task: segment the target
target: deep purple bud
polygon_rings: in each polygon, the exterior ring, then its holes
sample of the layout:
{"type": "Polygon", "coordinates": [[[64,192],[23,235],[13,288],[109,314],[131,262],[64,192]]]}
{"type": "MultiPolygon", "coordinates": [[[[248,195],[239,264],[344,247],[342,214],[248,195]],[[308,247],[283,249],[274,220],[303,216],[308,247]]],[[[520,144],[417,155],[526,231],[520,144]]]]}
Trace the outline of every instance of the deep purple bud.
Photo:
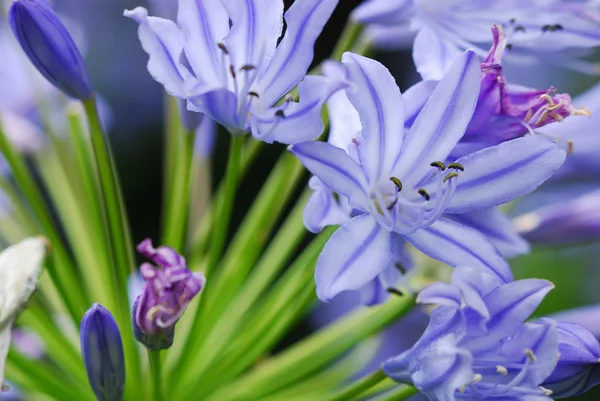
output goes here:
{"type": "Polygon", "coordinates": [[[205,115],[201,113],[188,110],[187,105],[187,100],[178,98],[177,100],[182,124],[188,132],[194,132],[200,125],[205,115]]]}
{"type": "Polygon", "coordinates": [[[34,65],[46,79],[69,96],[82,100],[89,99],[92,94],[89,78],[81,55],[68,31],[49,5],[43,0],[15,0],[9,11],[9,21],[13,32],[27,56],[34,65]]]}
{"type": "Polygon", "coordinates": [[[125,367],[122,342],[119,329],[111,313],[101,305],[95,303],[84,315],[81,324],[80,331],[81,351],[90,384],[96,396],[99,401],[117,401],[122,399],[125,382],[125,367]]]}
{"type": "Polygon", "coordinates": [[[187,267],[185,259],[170,247],[162,246],[156,249],[152,245],[151,240],[147,239],[138,246],[137,250],[153,261],[157,266],[145,262],[140,268],[140,272],[145,281],[142,293],[136,300],[133,310],[134,329],[137,339],[151,349],[155,350],[168,348],[172,344],[174,333],[174,327],[190,301],[201,291],[205,283],[205,279],[203,273],[192,273],[187,267]]]}

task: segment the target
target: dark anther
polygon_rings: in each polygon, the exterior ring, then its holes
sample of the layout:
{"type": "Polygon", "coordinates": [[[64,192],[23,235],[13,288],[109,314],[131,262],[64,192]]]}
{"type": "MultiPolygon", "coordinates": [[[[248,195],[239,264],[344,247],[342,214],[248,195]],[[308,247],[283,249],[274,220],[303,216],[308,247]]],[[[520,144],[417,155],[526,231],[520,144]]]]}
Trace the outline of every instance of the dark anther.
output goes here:
{"type": "Polygon", "coordinates": [[[277,110],[275,114],[275,116],[279,117],[280,118],[285,118],[285,114],[283,110],[277,110]]]}
{"type": "Polygon", "coordinates": [[[395,267],[399,270],[402,275],[404,275],[408,272],[407,271],[400,263],[396,262],[395,265],[395,267]]]}
{"type": "Polygon", "coordinates": [[[459,177],[459,174],[456,172],[452,172],[450,173],[444,177],[443,182],[444,183],[445,183],[449,180],[456,177],[459,177]]]}
{"type": "Polygon", "coordinates": [[[509,23],[513,24],[517,21],[516,20],[515,18],[511,18],[509,21],[509,23]]]}
{"type": "Polygon", "coordinates": [[[446,166],[450,169],[456,169],[462,171],[464,171],[464,166],[458,163],[451,163],[446,166]]]}
{"type": "Polygon", "coordinates": [[[513,27],[515,33],[516,32],[525,32],[525,27],[524,27],[520,25],[517,25],[513,27]]]}
{"type": "Polygon", "coordinates": [[[427,191],[425,189],[421,188],[418,191],[419,194],[427,201],[429,201],[431,198],[427,191]]]}
{"type": "Polygon", "coordinates": [[[235,67],[232,65],[230,65],[230,73],[231,75],[235,80],[236,76],[235,67]]]}
{"type": "Polygon", "coordinates": [[[223,54],[229,55],[229,51],[225,45],[226,44],[224,44],[220,42],[216,45],[225,53],[223,54]]]}
{"type": "Polygon", "coordinates": [[[563,29],[562,25],[558,24],[553,24],[555,25],[546,25],[542,26],[542,31],[545,32],[552,32],[559,31],[563,30],[563,29]]]}
{"type": "Polygon", "coordinates": [[[240,69],[240,71],[249,71],[255,69],[256,67],[252,65],[248,64],[243,66],[240,69]]]}
{"type": "Polygon", "coordinates": [[[254,97],[259,98],[259,94],[253,91],[249,91],[248,94],[250,96],[254,97]]]}
{"type": "Polygon", "coordinates": [[[507,43],[506,45],[506,49],[511,50],[512,50],[513,47],[512,44],[507,43]]]}
{"type": "Polygon", "coordinates": [[[403,297],[404,295],[401,291],[395,288],[391,287],[386,290],[386,291],[391,294],[396,295],[400,297],[403,297]]]}
{"type": "Polygon", "coordinates": [[[401,182],[398,178],[394,177],[390,177],[390,181],[392,181],[397,188],[399,192],[401,192],[403,187],[401,182]]]}
{"type": "Polygon", "coordinates": [[[567,151],[568,155],[569,155],[573,154],[574,149],[574,145],[573,141],[569,140],[567,143],[567,151]]]}
{"type": "Polygon", "coordinates": [[[430,162],[430,166],[439,168],[441,171],[445,171],[446,167],[444,163],[440,161],[435,161],[431,163],[430,162]]]}

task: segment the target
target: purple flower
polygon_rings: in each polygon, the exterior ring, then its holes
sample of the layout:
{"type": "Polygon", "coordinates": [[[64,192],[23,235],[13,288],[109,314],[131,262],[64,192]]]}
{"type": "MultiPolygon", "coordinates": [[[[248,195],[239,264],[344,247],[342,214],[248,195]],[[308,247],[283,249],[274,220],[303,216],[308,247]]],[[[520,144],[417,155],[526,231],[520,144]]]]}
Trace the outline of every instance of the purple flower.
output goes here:
{"type": "Polygon", "coordinates": [[[145,283],[142,293],[136,300],[133,307],[134,328],[137,339],[151,349],[165,349],[170,347],[173,341],[175,325],[185,310],[188,304],[202,289],[205,283],[205,279],[202,273],[193,273],[188,270],[185,259],[170,247],[162,246],[157,248],[153,247],[150,239],[146,239],[138,245],[138,251],[145,256],[153,261],[156,266],[149,263],[142,264],[140,271],[145,283]]]}
{"type": "MultiPolygon", "coordinates": [[[[315,275],[318,297],[326,302],[342,291],[360,290],[365,292],[365,298],[379,303],[381,290],[398,278],[402,269],[395,269],[399,262],[405,269],[411,261],[404,248],[407,242],[429,256],[453,266],[470,265],[487,269],[503,281],[511,281],[512,275],[505,260],[485,236],[475,230],[449,220],[444,214],[460,214],[483,210],[510,201],[530,192],[547,179],[564,162],[565,152],[552,142],[536,136],[527,136],[473,153],[446,165],[447,157],[464,134],[473,114],[479,93],[480,64],[473,52],[466,52],[457,61],[437,86],[420,111],[404,108],[402,97],[390,73],[380,63],[349,53],[344,54],[343,61],[349,87],[345,92],[360,117],[362,130],[345,149],[324,142],[311,142],[294,145],[289,148],[324,186],[347,201],[350,220],[341,226],[326,245],[318,260],[315,275]],[[405,131],[405,119],[413,121],[410,129],[405,131]]],[[[313,197],[312,212],[325,215],[332,203],[322,202],[313,197]]],[[[323,226],[312,221],[315,229],[323,226]]]]}
{"type": "Polygon", "coordinates": [[[331,81],[319,76],[305,76],[313,58],[314,43],[337,4],[337,0],[297,0],[285,14],[286,29],[283,38],[283,0],[179,0],[178,25],[169,20],[148,16],[146,9],[139,7],[124,14],[140,23],[139,34],[142,45],[150,57],[148,68],[152,76],[173,96],[188,100],[188,109],[205,114],[224,126],[233,134],[241,134],[250,131],[255,138],[267,142],[295,143],[313,139],[322,132],[321,108],[329,96],[341,86],[339,81],[331,81]],[[282,104],[276,103],[297,85],[299,92],[299,103],[287,97],[282,104]]]}
{"type": "Polygon", "coordinates": [[[89,78],[81,55],[70,34],[45,0],[15,0],[11,6],[9,13],[9,22],[14,33],[24,51],[36,68],[47,80],[69,96],[82,100],[90,98],[92,94],[89,78]]]}
{"type": "Polygon", "coordinates": [[[511,59],[526,66],[535,64],[539,59],[590,74],[597,74],[597,66],[579,58],[600,44],[600,28],[597,23],[599,14],[597,5],[588,8],[588,1],[571,2],[565,0],[547,1],[525,0],[450,0],[441,2],[433,0],[369,0],[360,5],[353,13],[353,18],[367,26],[367,35],[381,48],[401,48],[413,45],[413,57],[418,70],[425,79],[439,79],[464,49],[473,49],[479,56],[484,57],[489,41],[487,34],[489,26],[496,24],[505,26],[511,46],[511,59]]]}
{"type": "Polygon", "coordinates": [[[98,400],[103,401],[117,401],[122,399],[125,382],[125,367],[122,342],[119,329],[112,315],[107,309],[96,303],[83,316],[80,329],[81,351],[90,384],[98,400]]]}
{"type": "Polygon", "coordinates": [[[461,267],[454,271],[451,284],[437,283],[423,290],[417,300],[422,303],[439,305],[432,311],[429,325],[424,334],[412,349],[384,362],[383,369],[393,380],[414,385],[433,401],[460,400],[473,400],[550,401],[550,391],[539,387],[551,374],[557,365],[559,341],[555,321],[547,319],[529,323],[524,323],[554,285],[546,281],[533,279],[502,283],[493,276],[476,269],[461,267]]]}

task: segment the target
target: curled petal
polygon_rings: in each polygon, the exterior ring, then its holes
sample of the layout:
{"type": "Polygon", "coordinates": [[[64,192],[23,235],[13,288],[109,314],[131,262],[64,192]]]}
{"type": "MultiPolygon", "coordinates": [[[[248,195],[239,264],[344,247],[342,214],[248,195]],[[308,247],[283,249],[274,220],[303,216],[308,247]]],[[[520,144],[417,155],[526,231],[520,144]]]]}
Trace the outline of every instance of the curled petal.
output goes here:
{"type": "Polygon", "coordinates": [[[350,218],[349,213],[344,212],[331,190],[324,186],[322,182],[316,177],[312,177],[309,182],[309,185],[314,191],[304,210],[303,219],[305,227],[312,233],[318,233],[325,227],[329,225],[341,225],[347,222],[350,218]]]}

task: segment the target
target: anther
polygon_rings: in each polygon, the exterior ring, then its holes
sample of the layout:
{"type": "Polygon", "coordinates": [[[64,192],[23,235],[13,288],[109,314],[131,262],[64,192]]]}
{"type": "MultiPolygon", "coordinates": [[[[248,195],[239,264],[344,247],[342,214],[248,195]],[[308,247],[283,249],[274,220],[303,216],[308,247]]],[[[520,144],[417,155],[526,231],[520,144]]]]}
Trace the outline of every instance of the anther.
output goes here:
{"type": "Polygon", "coordinates": [[[235,67],[232,65],[229,66],[230,73],[234,80],[235,78],[236,80],[236,76],[235,67]]]}
{"type": "Polygon", "coordinates": [[[551,25],[549,24],[547,25],[542,26],[542,31],[545,32],[552,32],[559,31],[563,30],[563,29],[562,25],[558,24],[551,25]]]}
{"type": "Polygon", "coordinates": [[[520,25],[517,25],[513,27],[515,33],[516,32],[525,32],[525,27],[524,27],[520,25]]]}
{"type": "Polygon", "coordinates": [[[451,163],[446,166],[450,169],[454,169],[462,171],[464,171],[464,166],[458,163],[451,163]]]}
{"type": "Polygon", "coordinates": [[[253,91],[249,91],[248,94],[250,96],[257,98],[259,98],[259,94],[258,93],[253,91]]]}
{"type": "Polygon", "coordinates": [[[275,112],[275,116],[281,118],[285,118],[285,114],[283,110],[278,110],[275,112]]]}
{"type": "Polygon", "coordinates": [[[394,295],[401,297],[405,296],[404,295],[401,291],[393,287],[390,287],[389,289],[388,287],[386,291],[391,294],[394,295]]]}
{"type": "Polygon", "coordinates": [[[390,181],[392,181],[397,188],[399,193],[400,191],[401,193],[403,186],[401,182],[398,178],[394,177],[390,177],[390,181]]]}
{"type": "Polygon", "coordinates": [[[419,194],[427,201],[429,201],[431,198],[427,191],[425,189],[421,188],[418,191],[419,194]]]}
{"type": "Polygon", "coordinates": [[[549,389],[545,388],[541,386],[539,386],[539,388],[544,394],[544,395],[549,397],[550,396],[553,394],[553,391],[549,389]]]}
{"type": "Polygon", "coordinates": [[[507,376],[508,374],[508,372],[507,368],[501,365],[497,365],[499,366],[496,366],[496,372],[501,374],[503,376],[507,376]]]}
{"type": "Polygon", "coordinates": [[[294,96],[291,94],[286,94],[284,98],[284,102],[289,103],[293,101],[294,100],[294,96]]]}
{"type": "Polygon", "coordinates": [[[478,382],[482,381],[483,377],[481,374],[475,374],[473,379],[471,383],[474,384],[478,383],[478,382]]]}
{"type": "Polygon", "coordinates": [[[572,155],[574,150],[574,145],[573,141],[569,140],[568,142],[567,140],[567,151],[568,155],[572,155]]]}
{"type": "Polygon", "coordinates": [[[513,24],[517,21],[516,20],[515,18],[511,18],[510,20],[509,18],[509,23],[513,24]]]}
{"type": "Polygon", "coordinates": [[[255,69],[256,67],[252,65],[248,64],[243,66],[240,69],[240,71],[249,71],[255,69]]]}
{"type": "Polygon", "coordinates": [[[224,43],[220,42],[216,45],[222,50],[225,55],[229,55],[229,51],[227,47],[226,47],[224,43]]]}
{"type": "Polygon", "coordinates": [[[534,353],[531,349],[526,349],[525,351],[525,355],[529,358],[531,362],[536,362],[537,359],[534,353]]]}
{"type": "Polygon", "coordinates": [[[508,42],[505,46],[507,50],[511,50],[513,49],[513,45],[509,43],[508,42]]]}
{"type": "Polygon", "coordinates": [[[454,178],[459,177],[459,174],[456,172],[452,172],[450,173],[444,177],[443,182],[444,183],[445,183],[451,179],[454,178]]]}
{"type": "Polygon", "coordinates": [[[431,163],[430,162],[430,166],[439,168],[442,172],[443,171],[447,168],[446,167],[444,163],[440,161],[435,161],[431,163]]]}
{"type": "Polygon", "coordinates": [[[399,270],[402,275],[405,275],[407,272],[407,270],[403,267],[401,263],[396,262],[395,265],[395,267],[399,270]]]}

